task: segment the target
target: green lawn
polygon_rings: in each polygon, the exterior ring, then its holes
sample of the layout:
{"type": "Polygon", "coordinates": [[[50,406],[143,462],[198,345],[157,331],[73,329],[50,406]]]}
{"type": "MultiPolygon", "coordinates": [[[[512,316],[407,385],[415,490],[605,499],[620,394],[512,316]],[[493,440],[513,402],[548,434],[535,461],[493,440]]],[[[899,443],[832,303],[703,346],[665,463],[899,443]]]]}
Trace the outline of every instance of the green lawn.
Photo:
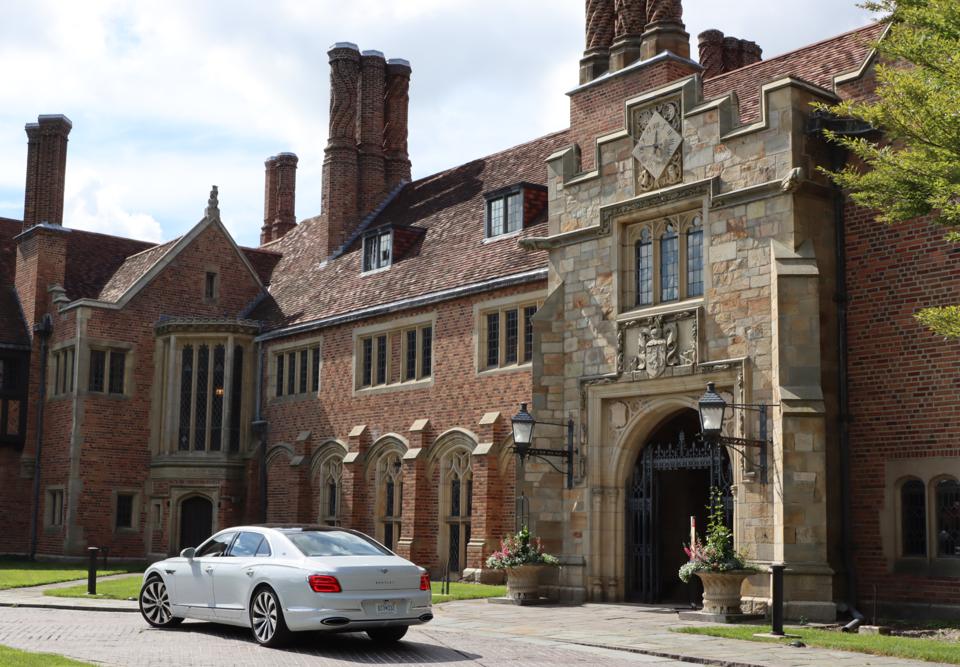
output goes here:
{"type": "MultiPolygon", "coordinates": [[[[432,582],[433,603],[440,603],[452,600],[462,600],[504,596],[506,592],[505,586],[496,586],[462,583],[450,583],[450,595],[440,595],[441,582],[432,582]]],[[[141,577],[125,578],[98,582],[96,598],[125,600],[129,598],[136,599],[139,594],[141,582],[141,577]]],[[[45,595],[60,597],[77,597],[88,598],[85,584],[76,586],[45,591],[45,595]]]]}
{"type": "Polygon", "coordinates": [[[0,665],[7,667],[64,667],[85,666],[90,664],[47,653],[37,653],[22,651],[0,645],[0,665]]]}
{"type": "Polygon", "coordinates": [[[439,582],[431,582],[432,592],[432,602],[435,604],[455,600],[463,600],[496,597],[502,597],[506,595],[506,587],[502,586],[464,583],[451,583],[449,596],[440,594],[442,584],[439,582]]]}
{"type": "MultiPolygon", "coordinates": [[[[841,650],[886,656],[960,665],[960,647],[954,642],[938,640],[848,633],[801,627],[791,627],[786,631],[791,634],[799,635],[804,643],[809,646],[834,650],[841,650]]],[[[675,627],[676,632],[754,641],[785,642],[794,640],[770,639],[753,637],[754,633],[770,631],[769,626],[737,626],[675,627]]]]}
{"type": "MultiPolygon", "coordinates": [[[[87,578],[87,569],[78,565],[58,563],[35,562],[15,560],[0,560],[0,590],[13,588],[34,586],[83,579],[87,578]]],[[[99,570],[97,575],[102,576],[138,571],[137,566],[129,567],[121,565],[116,565],[104,570],[99,570]]]]}

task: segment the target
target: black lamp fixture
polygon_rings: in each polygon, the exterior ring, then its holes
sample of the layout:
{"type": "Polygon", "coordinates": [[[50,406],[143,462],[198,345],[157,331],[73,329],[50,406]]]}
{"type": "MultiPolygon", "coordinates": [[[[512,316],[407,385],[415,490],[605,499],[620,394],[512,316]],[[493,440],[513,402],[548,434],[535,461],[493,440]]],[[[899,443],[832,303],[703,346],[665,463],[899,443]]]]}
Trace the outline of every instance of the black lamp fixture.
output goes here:
{"type": "Polygon", "coordinates": [[[760,450],[760,460],[759,465],[761,482],[766,484],[768,477],[768,468],[767,455],[769,442],[767,436],[767,404],[743,404],[727,403],[717,391],[714,382],[709,382],[706,391],[700,399],[698,404],[701,427],[701,436],[703,440],[716,446],[725,445],[745,455],[744,448],[756,448],[760,450]],[[722,427],[727,415],[728,407],[731,411],[737,409],[755,411],[759,413],[759,440],[722,436],[722,427]]]}
{"type": "Polygon", "coordinates": [[[519,412],[511,419],[513,432],[514,450],[518,456],[522,465],[527,457],[534,456],[542,459],[558,472],[564,472],[545,457],[558,457],[567,460],[566,481],[568,490],[573,488],[573,462],[576,451],[573,445],[574,423],[572,417],[565,422],[538,421],[527,411],[527,403],[521,403],[519,412]],[[534,429],[537,423],[547,425],[566,426],[567,432],[567,450],[560,450],[536,448],[531,447],[534,429]]]}

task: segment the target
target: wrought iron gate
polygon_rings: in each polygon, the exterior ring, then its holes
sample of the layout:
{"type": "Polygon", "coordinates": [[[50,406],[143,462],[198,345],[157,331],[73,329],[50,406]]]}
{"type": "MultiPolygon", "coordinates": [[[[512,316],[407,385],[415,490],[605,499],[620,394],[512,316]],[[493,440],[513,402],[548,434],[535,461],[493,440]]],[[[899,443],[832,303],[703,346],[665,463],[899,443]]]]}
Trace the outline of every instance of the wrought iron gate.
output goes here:
{"type": "Polygon", "coordinates": [[[675,443],[649,443],[642,451],[636,464],[627,497],[628,506],[627,545],[627,590],[629,595],[642,602],[655,603],[661,598],[658,550],[660,490],[657,473],[661,471],[706,469],[710,471],[710,486],[721,488],[728,525],[732,525],[733,500],[731,495],[732,469],[729,458],[721,448],[704,443],[698,438],[688,439],[681,430],[675,443]]]}

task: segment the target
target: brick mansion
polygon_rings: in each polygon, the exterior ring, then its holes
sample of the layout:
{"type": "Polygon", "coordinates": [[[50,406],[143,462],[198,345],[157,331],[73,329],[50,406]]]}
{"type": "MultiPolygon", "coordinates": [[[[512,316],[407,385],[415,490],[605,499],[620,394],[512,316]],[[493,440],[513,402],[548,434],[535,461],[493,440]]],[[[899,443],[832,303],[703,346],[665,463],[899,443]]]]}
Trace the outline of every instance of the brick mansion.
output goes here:
{"type": "MultiPolygon", "coordinates": [[[[960,287],[958,255],[930,219],[883,226],[821,173],[849,160],[823,130],[878,138],[877,130],[814,110],[814,103],[870,98],[876,88],[876,45],[889,27],[882,21],[766,60],[758,43],[710,30],[697,36],[693,54],[680,0],[585,0],[586,47],[570,102],[569,128],[413,181],[407,144],[411,64],[344,42],[330,48],[330,120],[321,184],[319,215],[296,219],[297,155],[282,152],[266,160],[263,227],[258,248],[239,247],[221,221],[216,186],[197,206],[199,221],[181,237],[157,244],[73,229],[63,214],[70,119],[46,114],[26,125],[26,186],[22,220],[0,219],[0,553],[76,558],[95,545],[117,557],[155,561],[201,541],[218,529],[241,523],[312,522],[358,528],[439,575],[487,580],[483,561],[518,522],[527,523],[564,565],[543,582],[553,596],[569,601],[686,601],[676,575],[692,515],[703,525],[711,487],[720,488],[738,547],[756,564],[786,563],[787,617],[830,620],[882,590],[880,602],[906,612],[960,615],[960,342],[945,342],[913,320],[917,308],[955,303],[960,287]],[[699,437],[697,401],[710,381],[729,402],[768,405],[769,453],[707,445],[699,437]],[[574,422],[573,481],[536,458],[517,464],[510,422],[522,402],[539,421],[574,422]]],[[[724,427],[731,437],[757,438],[762,430],[755,413],[735,414],[724,427]]],[[[766,574],[746,581],[743,598],[759,610],[770,598],[766,574]]],[[[545,424],[535,429],[536,448],[564,449],[566,432],[545,424]]]]}

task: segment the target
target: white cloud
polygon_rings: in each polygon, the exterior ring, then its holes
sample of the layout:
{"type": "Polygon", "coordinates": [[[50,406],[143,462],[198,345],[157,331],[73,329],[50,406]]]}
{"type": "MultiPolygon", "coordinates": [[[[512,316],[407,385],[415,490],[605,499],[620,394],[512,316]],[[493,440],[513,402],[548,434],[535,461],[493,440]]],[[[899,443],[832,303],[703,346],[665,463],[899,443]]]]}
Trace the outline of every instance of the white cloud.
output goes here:
{"type": "Polygon", "coordinates": [[[123,194],[118,186],[112,185],[105,185],[93,175],[84,175],[80,180],[80,187],[67,193],[65,199],[65,219],[74,228],[156,242],[163,240],[163,231],[159,223],[151,215],[144,213],[132,213],[125,208],[123,202],[123,194]]]}

